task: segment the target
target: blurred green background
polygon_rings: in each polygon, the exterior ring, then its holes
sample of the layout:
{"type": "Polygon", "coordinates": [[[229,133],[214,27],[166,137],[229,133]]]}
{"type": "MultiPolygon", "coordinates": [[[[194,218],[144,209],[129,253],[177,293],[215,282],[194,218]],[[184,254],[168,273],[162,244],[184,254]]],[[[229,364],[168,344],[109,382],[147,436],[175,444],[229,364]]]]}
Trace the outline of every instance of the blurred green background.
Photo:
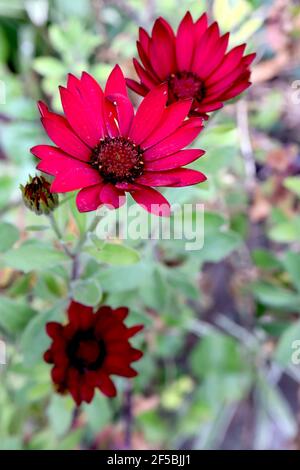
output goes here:
{"type": "Polygon", "coordinates": [[[140,375],[132,381],[132,449],[300,449],[300,364],[292,360],[294,340],[300,340],[300,217],[299,208],[300,186],[299,124],[300,112],[300,59],[300,7],[297,1],[217,0],[213,1],[171,0],[0,0],[0,339],[6,343],[6,364],[0,366],[0,449],[120,449],[124,447],[125,419],[123,392],[127,387],[125,379],[117,380],[119,395],[112,401],[97,393],[92,405],[83,405],[75,417],[72,399],[55,395],[50,380],[50,369],[41,358],[49,343],[44,330],[45,322],[55,319],[63,322],[68,290],[72,290],[77,300],[95,306],[100,302],[131,307],[130,323],[143,322],[147,328],[135,342],[146,353],[137,366],[140,375]],[[139,24],[149,30],[156,17],[163,16],[175,27],[188,8],[197,17],[206,9],[220,24],[222,31],[232,31],[231,45],[248,42],[248,52],[257,51],[252,88],[244,96],[213,116],[204,132],[193,145],[205,149],[207,154],[192,166],[208,175],[208,182],[192,188],[168,189],[165,193],[172,203],[205,203],[205,241],[203,250],[186,252],[183,241],[117,241],[108,258],[95,249],[98,241],[89,236],[80,258],[81,278],[70,283],[70,261],[63,252],[61,243],[73,245],[86,231],[93,215],[76,213],[74,197],[61,197],[61,206],[53,213],[64,240],[56,240],[47,217],[31,214],[21,203],[19,188],[35,170],[35,162],[29,151],[30,146],[47,141],[38,118],[36,100],[41,98],[60,111],[58,84],[65,84],[67,73],[79,74],[85,69],[103,83],[115,63],[120,63],[127,76],[134,76],[131,58],[136,55],[135,43],[139,24]]]}

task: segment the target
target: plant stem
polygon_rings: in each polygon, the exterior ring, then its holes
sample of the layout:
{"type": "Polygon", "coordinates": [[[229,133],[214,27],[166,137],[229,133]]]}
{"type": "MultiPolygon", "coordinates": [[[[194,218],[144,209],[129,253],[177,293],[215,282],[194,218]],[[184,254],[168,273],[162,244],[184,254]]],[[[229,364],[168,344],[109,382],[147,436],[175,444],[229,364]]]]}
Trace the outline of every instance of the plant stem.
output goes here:
{"type": "Polygon", "coordinates": [[[53,230],[55,233],[63,249],[68,256],[73,259],[73,255],[74,256],[70,249],[67,247],[63,239],[63,235],[60,230],[58,225],[52,212],[48,216],[53,230]]]}
{"type": "Polygon", "coordinates": [[[132,388],[130,383],[128,380],[128,383],[124,392],[124,415],[125,429],[124,442],[124,446],[126,450],[131,450],[132,448],[132,430],[133,426],[132,403],[132,388]]]}

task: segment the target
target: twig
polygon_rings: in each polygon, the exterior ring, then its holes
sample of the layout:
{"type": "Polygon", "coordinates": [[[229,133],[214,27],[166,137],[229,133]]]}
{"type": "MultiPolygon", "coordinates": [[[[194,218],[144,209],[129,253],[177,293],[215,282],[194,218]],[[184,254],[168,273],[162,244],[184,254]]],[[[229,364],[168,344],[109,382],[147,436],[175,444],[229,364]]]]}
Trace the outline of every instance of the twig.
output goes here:
{"type": "Polygon", "coordinates": [[[48,216],[53,230],[55,233],[63,249],[68,256],[72,259],[74,258],[74,256],[70,249],[68,248],[63,239],[63,235],[60,230],[58,225],[52,212],[48,216]]]}
{"type": "Polygon", "coordinates": [[[12,201],[8,203],[3,207],[0,210],[0,216],[4,215],[4,214],[12,209],[17,208],[21,203],[21,198],[20,200],[12,201]]]}
{"type": "Polygon", "coordinates": [[[126,450],[131,450],[132,448],[132,430],[133,426],[132,403],[132,387],[130,382],[128,381],[124,394],[124,415],[125,429],[124,442],[124,446],[126,450]]]}
{"type": "Polygon", "coordinates": [[[238,101],[236,109],[237,111],[237,123],[240,141],[240,147],[242,155],[244,159],[246,179],[246,187],[247,191],[251,194],[255,186],[255,177],[256,173],[255,160],[253,152],[249,127],[248,110],[248,105],[246,99],[242,99],[238,101]]]}

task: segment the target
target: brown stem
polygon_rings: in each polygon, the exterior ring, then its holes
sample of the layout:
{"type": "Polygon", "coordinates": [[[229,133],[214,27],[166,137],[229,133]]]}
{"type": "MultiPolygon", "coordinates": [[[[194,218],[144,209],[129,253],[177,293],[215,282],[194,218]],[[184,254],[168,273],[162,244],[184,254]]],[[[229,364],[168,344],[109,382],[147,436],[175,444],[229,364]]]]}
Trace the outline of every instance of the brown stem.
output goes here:
{"type": "Polygon", "coordinates": [[[128,383],[124,392],[124,412],[123,410],[124,416],[125,429],[124,442],[124,446],[126,450],[131,450],[132,448],[132,435],[133,425],[132,402],[132,389],[131,384],[128,380],[128,383]]]}

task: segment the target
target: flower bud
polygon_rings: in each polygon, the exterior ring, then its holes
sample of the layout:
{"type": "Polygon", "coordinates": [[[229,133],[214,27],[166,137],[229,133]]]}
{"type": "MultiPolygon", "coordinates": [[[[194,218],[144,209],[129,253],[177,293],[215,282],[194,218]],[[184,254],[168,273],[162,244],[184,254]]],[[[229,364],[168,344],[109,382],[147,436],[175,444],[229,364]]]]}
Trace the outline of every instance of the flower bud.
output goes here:
{"type": "Polygon", "coordinates": [[[33,178],[29,175],[29,180],[25,187],[21,184],[20,186],[25,206],[34,212],[39,215],[45,214],[49,214],[51,212],[57,207],[59,202],[57,194],[50,193],[50,189],[51,183],[43,176],[34,176],[33,178]]]}

